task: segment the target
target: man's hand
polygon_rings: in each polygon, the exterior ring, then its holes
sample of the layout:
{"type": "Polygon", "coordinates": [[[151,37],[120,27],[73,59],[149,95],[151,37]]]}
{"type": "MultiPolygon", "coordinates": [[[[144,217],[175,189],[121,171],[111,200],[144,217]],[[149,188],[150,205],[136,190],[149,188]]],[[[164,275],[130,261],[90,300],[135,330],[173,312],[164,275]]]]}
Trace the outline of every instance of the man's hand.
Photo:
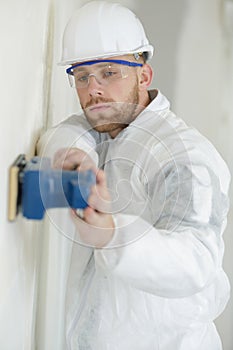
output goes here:
{"type": "Polygon", "coordinates": [[[72,210],[72,217],[80,237],[81,241],[86,244],[96,248],[101,248],[105,246],[109,243],[113,236],[114,232],[114,223],[113,218],[111,214],[111,201],[108,189],[107,188],[105,175],[103,171],[98,169],[96,172],[96,185],[92,186],[90,196],[88,200],[88,207],[83,210],[83,220],[77,215],[75,210],[72,210]]]}
{"type": "Polygon", "coordinates": [[[101,248],[108,244],[108,242],[112,239],[114,232],[114,223],[111,211],[111,198],[107,186],[106,177],[104,171],[97,168],[92,160],[87,153],[80,149],[74,148],[69,149],[61,149],[55,154],[54,161],[54,168],[61,168],[67,170],[72,170],[77,169],[78,171],[82,171],[91,169],[96,174],[96,184],[92,186],[90,195],[88,199],[88,206],[83,211],[83,218],[79,217],[74,209],[71,211],[72,217],[81,240],[85,244],[97,248],[101,248]]]}

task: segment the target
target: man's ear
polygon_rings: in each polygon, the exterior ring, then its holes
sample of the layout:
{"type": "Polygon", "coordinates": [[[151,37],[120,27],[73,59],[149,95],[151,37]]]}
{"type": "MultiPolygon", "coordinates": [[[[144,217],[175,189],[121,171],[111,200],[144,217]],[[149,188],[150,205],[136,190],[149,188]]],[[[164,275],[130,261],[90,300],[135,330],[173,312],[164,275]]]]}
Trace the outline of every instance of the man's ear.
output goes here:
{"type": "Polygon", "coordinates": [[[153,77],[153,71],[150,65],[145,63],[141,69],[139,79],[139,89],[142,90],[146,90],[150,85],[152,81],[153,77]]]}

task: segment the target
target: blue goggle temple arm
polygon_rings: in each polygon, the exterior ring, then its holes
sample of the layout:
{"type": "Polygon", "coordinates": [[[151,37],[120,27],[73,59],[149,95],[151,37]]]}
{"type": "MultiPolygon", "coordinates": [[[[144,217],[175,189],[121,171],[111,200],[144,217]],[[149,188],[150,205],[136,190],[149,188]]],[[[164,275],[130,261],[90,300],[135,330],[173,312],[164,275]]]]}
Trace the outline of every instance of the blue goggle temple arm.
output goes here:
{"type": "Polygon", "coordinates": [[[104,60],[96,60],[84,62],[77,64],[66,69],[66,73],[70,75],[73,75],[73,69],[82,66],[90,66],[95,64],[104,62],[109,63],[115,63],[128,66],[135,67],[142,67],[143,65],[144,64],[133,62],[132,62],[124,60],[113,60],[108,59],[104,60]]]}

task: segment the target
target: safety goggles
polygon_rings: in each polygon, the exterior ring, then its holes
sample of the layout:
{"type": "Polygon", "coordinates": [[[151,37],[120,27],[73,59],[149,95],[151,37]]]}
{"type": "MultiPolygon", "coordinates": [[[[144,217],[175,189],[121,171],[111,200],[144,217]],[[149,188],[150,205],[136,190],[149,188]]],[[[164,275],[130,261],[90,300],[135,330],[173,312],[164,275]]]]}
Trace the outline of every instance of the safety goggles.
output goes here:
{"type": "Polygon", "coordinates": [[[90,78],[93,76],[100,85],[109,85],[117,80],[127,78],[129,74],[130,67],[142,67],[144,64],[122,60],[111,60],[105,59],[107,60],[98,60],[83,62],[72,66],[65,70],[68,75],[71,87],[81,88],[85,88],[88,86],[90,78]],[[95,66],[93,70],[89,71],[89,67],[94,65],[95,66]]]}

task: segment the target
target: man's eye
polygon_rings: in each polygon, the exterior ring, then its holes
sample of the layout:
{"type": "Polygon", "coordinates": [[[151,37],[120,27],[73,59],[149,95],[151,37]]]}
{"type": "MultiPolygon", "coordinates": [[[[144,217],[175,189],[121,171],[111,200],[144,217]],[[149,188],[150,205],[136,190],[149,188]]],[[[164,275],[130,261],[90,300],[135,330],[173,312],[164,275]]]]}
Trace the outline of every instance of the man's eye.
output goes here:
{"type": "Polygon", "coordinates": [[[106,71],[102,72],[103,78],[110,78],[114,77],[114,78],[118,76],[119,74],[117,70],[104,70],[106,71]]]}
{"type": "Polygon", "coordinates": [[[113,71],[106,71],[104,75],[106,76],[106,77],[115,75],[117,73],[113,71]]]}
{"type": "Polygon", "coordinates": [[[89,75],[85,74],[86,75],[75,75],[75,79],[78,81],[82,82],[86,82],[88,79],[89,75]]]}

